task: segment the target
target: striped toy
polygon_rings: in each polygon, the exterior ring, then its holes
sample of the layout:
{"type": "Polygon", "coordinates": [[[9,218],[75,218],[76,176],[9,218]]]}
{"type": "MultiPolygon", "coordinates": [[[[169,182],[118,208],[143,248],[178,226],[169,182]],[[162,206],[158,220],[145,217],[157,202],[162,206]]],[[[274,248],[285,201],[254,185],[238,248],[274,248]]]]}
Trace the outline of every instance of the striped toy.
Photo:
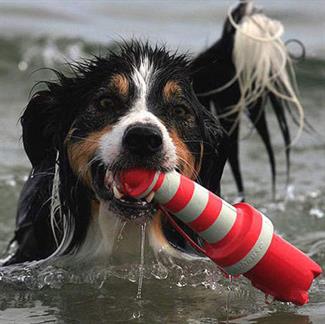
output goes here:
{"type": "Polygon", "coordinates": [[[238,275],[242,274],[249,279],[255,287],[278,300],[292,302],[301,306],[308,302],[308,291],[312,282],[322,271],[319,265],[302,252],[274,233],[273,225],[268,218],[248,204],[240,203],[233,206],[195,182],[175,171],[168,173],[162,173],[144,169],[130,169],[121,174],[119,180],[121,188],[124,193],[135,198],[143,198],[154,192],[154,200],[196,232],[205,242],[203,247],[205,254],[226,272],[231,275],[238,275]]]}

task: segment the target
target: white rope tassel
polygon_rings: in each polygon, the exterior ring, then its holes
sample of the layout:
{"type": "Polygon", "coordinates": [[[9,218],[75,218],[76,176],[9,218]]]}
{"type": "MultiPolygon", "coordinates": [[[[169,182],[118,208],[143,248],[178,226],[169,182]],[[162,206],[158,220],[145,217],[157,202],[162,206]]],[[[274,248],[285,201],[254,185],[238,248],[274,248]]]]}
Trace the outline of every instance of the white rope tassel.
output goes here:
{"type": "Polygon", "coordinates": [[[59,244],[57,234],[57,232],[60,228],[58,224],[57,218],[60,220],[58,221],[62,220],[62,216],[61,203],[59,193],[60,178],[59,175],[59,166],[58,162],[59,158],[59,152],[57,152],[55,163],[55,168],[53,180],[51,199],[51,200],[50,223],[55,242],[58,248],[59,244]]]}
{"type": "Polygon", "coordinates": [[[240,24],[236,24],[231,15],[231,9],[228,15],[230,21],[237,30],[235,36],[233,54],[233,61],[236,68],[236,77],[238,81],[241,95],[238,103],[231,109],[230,113],[237,111],[241,112],[265,93],[270,92],[279,98],[287,101],[292,104],[298,110],[300,127],[294,141],[300,136],[304,122],[304,113],[303,108],[297,97],[296,92],[295,76],[292,67],[292,63],[285,45],[281,39],[284,29],[282,25],[279,21],[273,20],[261,13],[257,13],[250,15],[244,17],[240,24]]]}
{"type": "Polygon", "coordinates": [[[60,184],[59,156],[59,152],[57,152],[55,164],[55,170],[53,180],[52,192],[51,199],[50,222],[52,231],[57,247],[53,254],[48,257],[47,260],[55,256],[63,254],[68,248],[70,244],[73,237],[75,224],[74,221],[69,212],[65,215],[63,214],[62,209],[59,190],[60,184]],[[59,242],[58,236],[58,232],[62,232],[63,234],[62,240],[59,242]]]}

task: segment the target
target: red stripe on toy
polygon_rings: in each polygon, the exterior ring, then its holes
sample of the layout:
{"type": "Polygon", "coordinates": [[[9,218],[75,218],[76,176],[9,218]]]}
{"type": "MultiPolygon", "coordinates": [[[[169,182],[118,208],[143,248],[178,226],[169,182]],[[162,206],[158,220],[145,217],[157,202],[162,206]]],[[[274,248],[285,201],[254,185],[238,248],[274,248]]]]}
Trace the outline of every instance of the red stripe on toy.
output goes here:
{"type": "Polygon", "coordinates": [[[165,173],[160,173],[157,181],[152,190],[153,191],[155,192],[159,190],[160,186],[161,187],[166,176],[165,177],[165,173]]]}
{"type": "Polygon", "coordinates": [[[186,224],[196,232],[201,232],[209,228],[215,221],[218,217],[220,213],[222,206],[222,200],[218,197],[216,197],[213,193],[209,192],[209,196],[207,205],[203,211],[200,216],[198,216],[195,220],[190,223],[186,224]]]}
{"type": "Polygon", "coordinates": [[[191,199],[193,195],[195,186],[193,181],[188,178],[181,176],[180,179],[180,183],[177,191],[173,198],[166,204],[163,206],[167,209],[172,213],[175,213],[181,210],[188,204],[191,199]]]}

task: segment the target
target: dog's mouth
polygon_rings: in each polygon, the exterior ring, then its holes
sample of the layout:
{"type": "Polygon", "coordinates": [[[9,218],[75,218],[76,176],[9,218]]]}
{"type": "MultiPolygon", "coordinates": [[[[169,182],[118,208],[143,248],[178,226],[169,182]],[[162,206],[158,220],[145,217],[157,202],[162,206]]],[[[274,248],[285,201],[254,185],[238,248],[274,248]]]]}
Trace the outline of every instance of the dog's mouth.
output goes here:
{"type": "Polygon", "coordinates": [[[136,199],[123,194],[118,180],[118,172],[113,173],[111,170],[106,168],[102,165],[98,165],[93,171],[93,185],[97,198],[106,205],[108,209],[114,212],[118,216],[126,220],[130,220],[142,223],[148,218],[151,218],[157,210],[153,200],[154,194],[149,194],[148,196],[141,199],[136,199]]]}
{"type": "MultiPolygon", "coordinates": [[[[153,194],[141,199],[136,199],[123,195],[118,179],[118,172],[113,173],[110,169],[99,163],[92,168],[93,180],[93,185],[97,198],[106,205],[109,210],[113,212],[116,216],[120,217],[124,220],[133,221],[139,224],[142,224],[152,217],[157,212],[157,207],[153,200],[154,196],[153,194]]],[[[191,246],[177,231],[167,219],[165,219],[162,225],[162,229],[165,236],[171,245],[180,251],[192,254],[199,254],[191,246]]],[[[174,219],[178,224],[191,238],[195,242],[199,245],[201,244],[199,236],[175,218],[174,219]]],[[[182,171],[176,167],[175,169],[180,172],[182,171]]]]}
{"type": "Polygon", "coordinates": [[[153,193],[141,199],[136,199],[129,196],[124,195],[121,190],[119,182],[116,178],[111,171],[107,170],[104,179],[104,185],[107,191],[111,193],[112,198],[111,201],[112,207],[116,209],[125,213],[129,212],[130,214],[126,218],[136,219],[140,217],[146,217],[151,216],[155,210],[155,208],[152,202],[154,195],[153,193]]]}

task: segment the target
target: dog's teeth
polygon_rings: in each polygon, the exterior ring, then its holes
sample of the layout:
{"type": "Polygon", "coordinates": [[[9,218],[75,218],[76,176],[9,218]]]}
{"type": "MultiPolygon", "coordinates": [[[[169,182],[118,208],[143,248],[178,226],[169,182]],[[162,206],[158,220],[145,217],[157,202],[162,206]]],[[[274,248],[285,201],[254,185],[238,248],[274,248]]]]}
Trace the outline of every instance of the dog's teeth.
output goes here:
{"type": "Polygon", "coordinates": [[[120,199],[123,197],[123,193],[121,193],[118,189],[114,183],[113,187],[113,191],[115,198],[120,199]]]}
{"type": "Polygon", "coordinates": [[[105,183],[108,187],[109,186],[112,184],[113,180],[113,175],[111,171],[107,171],[106,174],[105,179],[105,183]]]}
{"type": "Polygon", "coordinates": [[[107,177],[110,182],[114,181],[113,180],[113,173],[110,171],[107,172],[107,177]]]}
{"type": "Polygon", "coordinates": [[[155,195],[155,194],[156,193],[152,192],[147,196],[146,195],[145,200],[149,203],[152,201],[155,195]]]}

